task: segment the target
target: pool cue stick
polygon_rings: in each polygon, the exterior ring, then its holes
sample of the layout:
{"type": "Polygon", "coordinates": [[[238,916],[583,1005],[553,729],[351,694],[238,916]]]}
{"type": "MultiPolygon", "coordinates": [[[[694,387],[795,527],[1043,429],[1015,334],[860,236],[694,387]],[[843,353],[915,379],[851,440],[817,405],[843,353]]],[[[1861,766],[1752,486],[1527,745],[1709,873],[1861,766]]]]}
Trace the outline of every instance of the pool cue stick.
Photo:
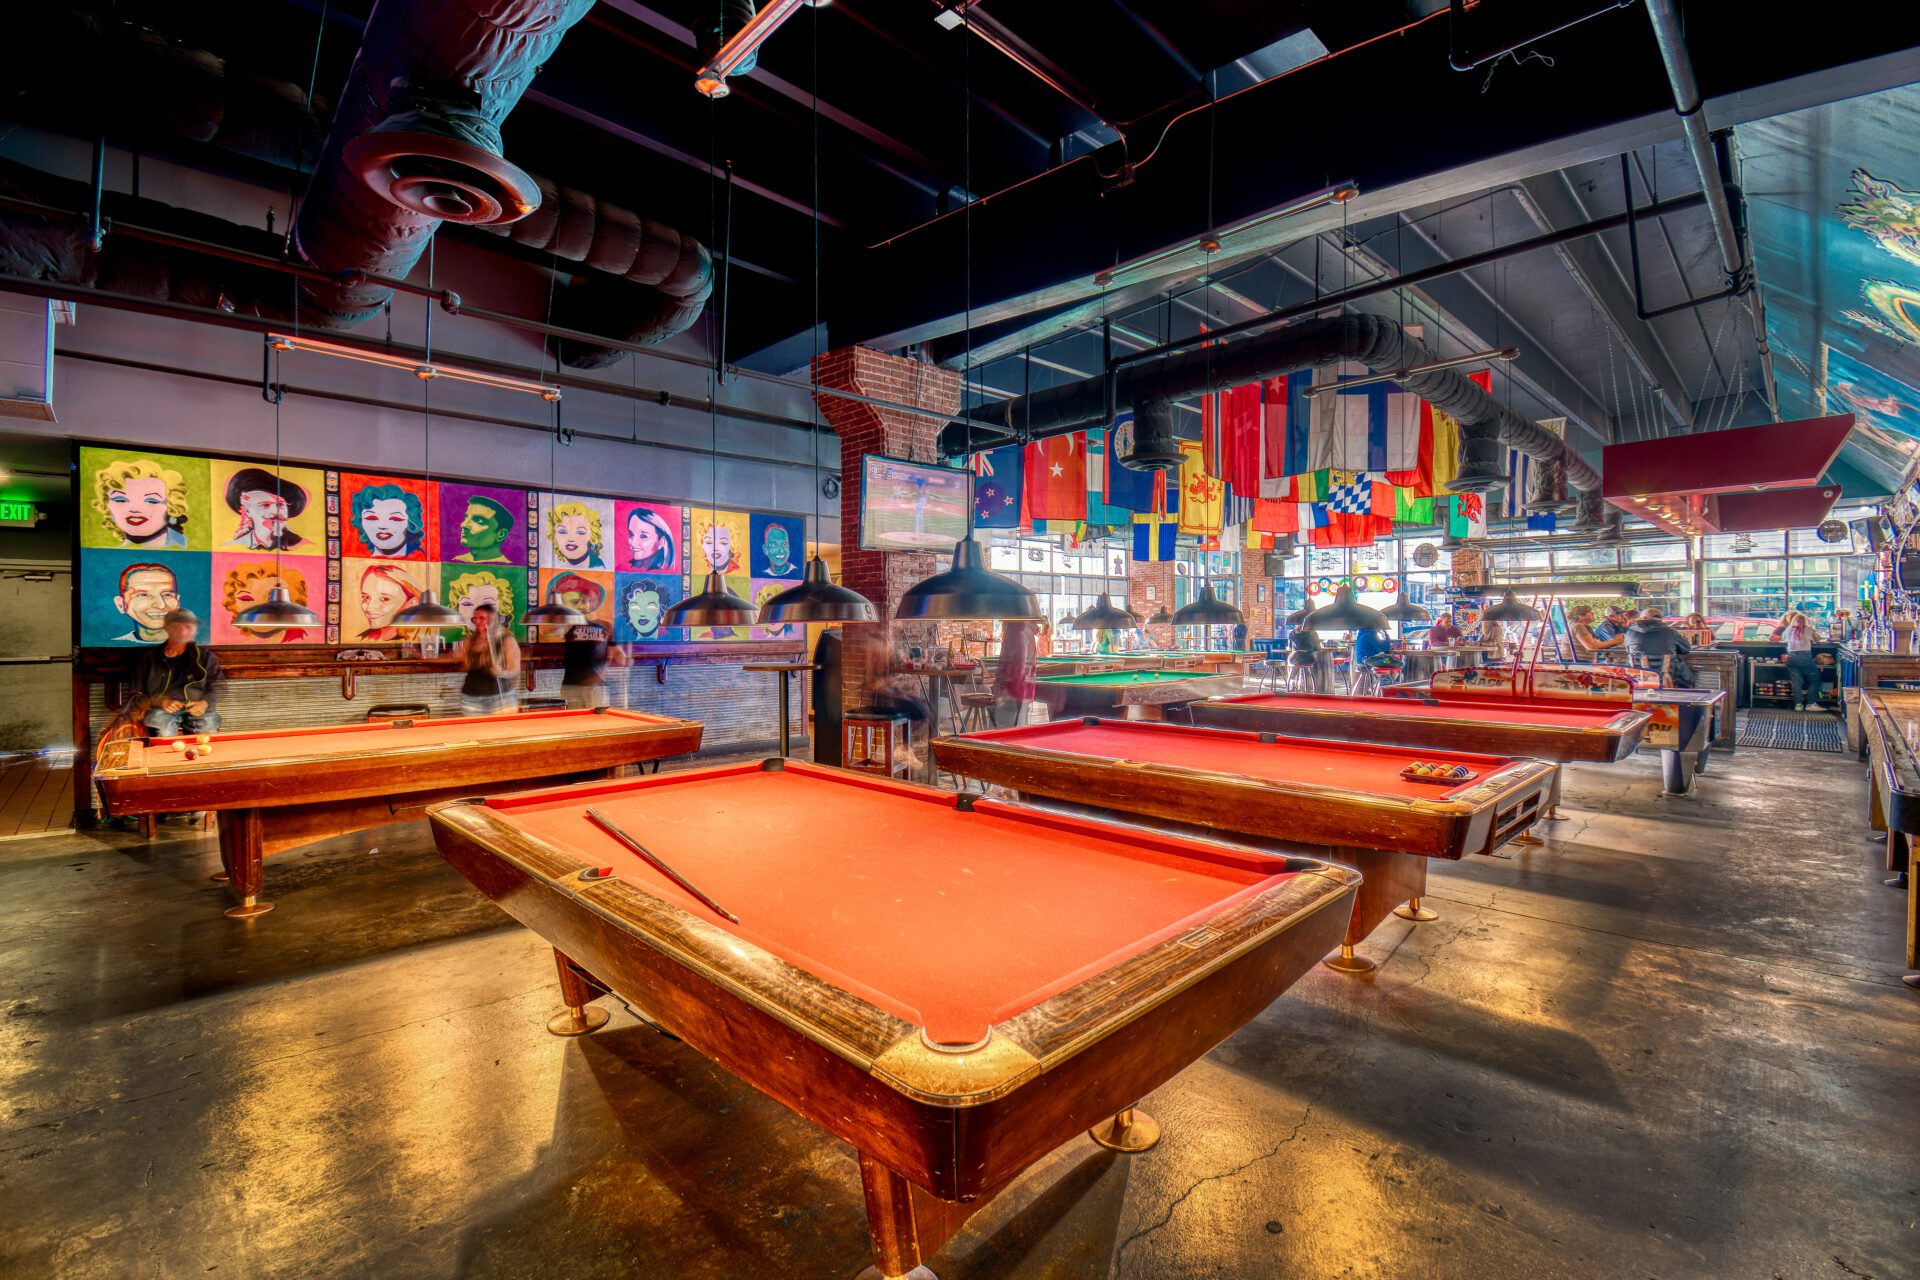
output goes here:
{"type": "Polygon", "coordinates": [[[707,907],[730,922],[739,923],[739,918],[724,908],[614,823],[592,805],[585,810],[588,818],[707,907]]]}

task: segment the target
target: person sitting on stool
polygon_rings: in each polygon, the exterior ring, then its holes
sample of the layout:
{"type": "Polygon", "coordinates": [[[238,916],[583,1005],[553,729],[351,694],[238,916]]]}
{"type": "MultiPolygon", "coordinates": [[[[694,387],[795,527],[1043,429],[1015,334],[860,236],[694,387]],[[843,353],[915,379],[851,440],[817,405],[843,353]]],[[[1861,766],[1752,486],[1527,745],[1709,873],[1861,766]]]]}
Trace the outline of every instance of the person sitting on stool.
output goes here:
{"type": "Polygon", "coordinates": [[[1288,662],[1291,669],[1289,685],[1304,674],[1307,689],[1318,692],[1318,661],[1322,646],[1317,634],[1303,622],[1290,633],[1288,662]]]}
{"type": "Polygon", "coordinates": [[[212,651],[195,643],[200,619],[188,609],[173,609],[162,620],[167,639],[142,651],[134,664],[133,693],[146,697],[149,703],[142,722],[154,736],[164,737],[217,732],[222,721],[216,709],[224,679],[221,663],[212,651]]]}

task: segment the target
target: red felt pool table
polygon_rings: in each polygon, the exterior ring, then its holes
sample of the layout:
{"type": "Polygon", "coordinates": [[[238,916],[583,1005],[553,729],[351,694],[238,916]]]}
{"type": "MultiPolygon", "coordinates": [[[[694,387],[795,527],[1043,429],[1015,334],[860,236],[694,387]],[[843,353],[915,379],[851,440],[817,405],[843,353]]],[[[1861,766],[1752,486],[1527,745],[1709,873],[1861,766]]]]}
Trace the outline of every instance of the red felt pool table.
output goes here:
{"type": "Polygon", "coordinates": [[[1058,802],[1109,811],[1235,841],[1280,842],[1290,851],[1321,856],[1358,868],[1365,876],[1339,953],[1326,962],[1342,972],[1364,972],[1374,965],[1353,950],[1390,912],[1421,922],[1437,917],[1419,902],[1425,889],[1428,859],[1489,852],[1526,831],[1540,816],[1554,785],[1557,769],[1540,761],[1173,725],[1087,718],[937,739],[932,748],[941,769],[1058,802]],[[1418,760],[1465,767],[1473,778],[1444,784],[1406,779],[1401,771],[1418,760]]]}
{"type": "Polygon", "coordinates": [[[429,813],[441,854],[484,893],[555,947],[566,1011],[549,1028],[565,1035],[600,1025],[586,1002],[612,990],[730,1072],[856,1147],[880,1276],[911,1274],[977,1208],[1033,1162],[1084,1130],[1120,1150],[1145,1149],[1158,1131],[1132,1104],[1262,1011],[1341,936],[1358,875],[1320,862],[1225,846],[776,759],[436,806],[429,813]],[[587,816],[591,805],[732,916],[730,920],[655,870],[587,816]]]}
{"type": "Polygon", "coordinates": [[[265,855],[328,837],[419,817],[427,805],[450,798],[604,776],[618,767],[696,751],[702,738],[698,722],[599,707],[476,717],[407,720],[211,735],[212,754],[191,761],[167,739],[112,743],[95,778],[109,816],[208,810],[217,812],[224,873],[240,903],[225,914],[246,918],[272,909],[259,899],[265,855]]]}
{"type": "Polygon", "coordinates": [[[1213,699],[1191,706],[1194,723],[1223,728],[1307,737],[1529,757],[1559,762],[1616,762],[1633,753],[1642,740],[1650,715],[1625,706],[1565,702],[1527,705],[1395,696],[1359,697],[1282,692],[1213,699]]]}

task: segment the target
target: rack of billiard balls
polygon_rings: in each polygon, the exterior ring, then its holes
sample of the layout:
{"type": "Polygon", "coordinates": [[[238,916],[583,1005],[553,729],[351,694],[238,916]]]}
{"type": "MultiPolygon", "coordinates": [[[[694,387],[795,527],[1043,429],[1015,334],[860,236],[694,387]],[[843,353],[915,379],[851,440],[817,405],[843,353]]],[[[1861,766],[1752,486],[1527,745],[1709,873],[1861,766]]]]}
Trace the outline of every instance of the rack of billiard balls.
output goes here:
{"type": "Polygon", "coordinates": [[[185,738],[175,738],[171,744],[172,750],[183,755],[185,759],[189,761],[214,755],[214,748],[209,735],[200,733],[191,742],[185,738]]]}

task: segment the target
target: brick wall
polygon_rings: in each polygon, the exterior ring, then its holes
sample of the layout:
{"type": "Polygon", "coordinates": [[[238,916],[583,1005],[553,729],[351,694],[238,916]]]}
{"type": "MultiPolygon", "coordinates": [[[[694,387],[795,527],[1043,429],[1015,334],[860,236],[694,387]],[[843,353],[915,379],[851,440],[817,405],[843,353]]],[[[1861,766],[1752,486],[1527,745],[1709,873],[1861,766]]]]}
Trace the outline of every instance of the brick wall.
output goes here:
{"type": "MultiPolygon", "coordinates": [[[[1175,564],[1169,561],[1149,562],[1128,559],[1128,607],[1145,619],[1164,609],[1170,612],[1175,608],[1175,564]],[[1149,586],[1153,592],[1153,598],[1149,599],[1149,586]]],[[[1169,625],[1156,625],[1143,628],[1155,647],[1171,647],[1175,639],[1175,629],[1169,625]]]]}
{"type": "MultiPolygon", "coordinates": [[[[924,461],[936,459],[936,442],[945,421],[822,394],[818,405],[838,434],[841,446],[841,491],[842,583],[873,600],[880,614],[880,625],[846,628],[844,705],[850,708],[864,706],[868,673],[884,666],[887,649],[941,643],[934,623],[895,623],[894,608],[906,588],[940,570],[945,559],[934,554],[865,551],[860,548],[861,459],[874,454],[924,461]]],[[[949,417],[959,410],[961,381],[958,371],[865,348],[849,346],[820,355],[815,366],[819,386],[927,408],[949,417]]]]}
{"type": "Polygon", "coordinates": [[[1274,635],[1274,598],[1273,579],[1264,572],[1265,552],[1247,551],[1242,553],[1239,580],[1239,604],[1245,617],[1250,639],[1268,637],[1274,635]]]}

